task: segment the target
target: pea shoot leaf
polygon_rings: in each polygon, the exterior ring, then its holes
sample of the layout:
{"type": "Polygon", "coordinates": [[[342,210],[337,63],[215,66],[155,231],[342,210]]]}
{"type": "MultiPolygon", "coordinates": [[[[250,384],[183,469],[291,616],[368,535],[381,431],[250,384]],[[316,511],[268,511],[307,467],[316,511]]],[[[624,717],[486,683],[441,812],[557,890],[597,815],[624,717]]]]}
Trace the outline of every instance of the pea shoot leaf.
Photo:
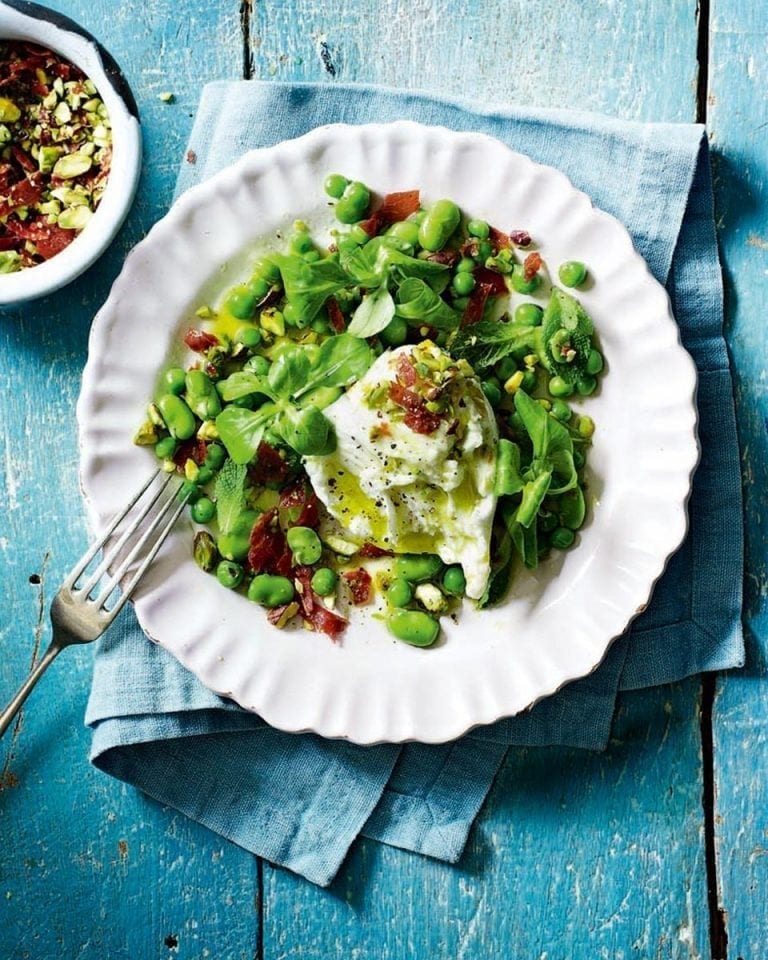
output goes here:
{"type": "Polygon", "coordinates": [[[425,281],[416,277],[409,277],[402,282],[397,291],[397,303],[395,313],[413,325],[425,324],[440,330],[455,330],[458,326],[461,318],[425,281]]]}
{"type": "Polygon", "coordinates": [[[347,329],[348,333],[358,338],[367,338],[376,335],[387,327],[395,313],[395,304],[386,286],[382,285],[363,298],[356,310],[347,329]]]}

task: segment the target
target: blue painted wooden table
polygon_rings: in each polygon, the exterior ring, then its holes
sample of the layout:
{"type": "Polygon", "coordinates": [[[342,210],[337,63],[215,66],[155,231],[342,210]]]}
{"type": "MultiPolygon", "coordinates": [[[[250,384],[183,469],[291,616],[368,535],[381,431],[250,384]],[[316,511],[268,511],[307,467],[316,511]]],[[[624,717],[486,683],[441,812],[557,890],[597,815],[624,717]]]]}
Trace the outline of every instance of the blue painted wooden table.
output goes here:
{"type": "Polygon", "coordinates": [[[762,960],[768,956],[768,649],[766,516],[766,297],[768,287],[768,6],[760,0],[593,0],[563,4],[527,1],[364,0],[51,0],[101,38],[123,66],[139,102],[145,130],[145,165],[137,203],[112,250],[80,280],[55,297],[0,315],[0,546],[4,575],[0,639],[0,690],[5,697],[37,657],[47,629],[47,607],[60,579],[85,546],[86,534],[78,490],[74,409],[91,321],[129,249],[167,208],[203,80],[241,77],[380,82],[534,105],[578,106],[636,119],[707,122],[715,155],[718,223],[726,273],[728,338],[734,364],[746,496],[747,558],[745,621],[750,651],[745,671],[621,697],[612,744],[603,756],[559,749],[511,751],[457,868],[368,842],[358,843],[331,889],[323,891],[267,864],[94,770],[88,763],[89,734],[82,725],[92,652],[74,648],[49,672],[0,751],[0,958],[103,960],[167,958],[492,958],[720,958],[762,960]],[[158,98],[166,90],[176,94],[172,104],[158,98]]]}

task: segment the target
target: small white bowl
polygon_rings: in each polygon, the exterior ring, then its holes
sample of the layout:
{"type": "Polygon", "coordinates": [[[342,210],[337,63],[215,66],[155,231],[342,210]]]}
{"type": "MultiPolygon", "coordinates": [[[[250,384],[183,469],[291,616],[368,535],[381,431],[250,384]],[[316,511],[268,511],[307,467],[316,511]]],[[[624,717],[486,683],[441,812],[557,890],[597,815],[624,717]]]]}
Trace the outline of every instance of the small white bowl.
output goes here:
{"type": "Polygon", "coordinates": [[[0,306],[26,301],[51,293],[73,280],[89,267],[104,251],[124,221],[136,191],[141,165],[141,134],[137,106],[121,70],[110,54],[89,33],[68,17],[28,0],[1,0],[0,5],[0,38],[8,40],[25,40],[52,50],[79,68],[92,80],[109,112],[112,125],[113,145],[112,161],[105,191],[94,215],[84,230],[61,252],[49,260],[14,273],[0,275],[0,306]]]}

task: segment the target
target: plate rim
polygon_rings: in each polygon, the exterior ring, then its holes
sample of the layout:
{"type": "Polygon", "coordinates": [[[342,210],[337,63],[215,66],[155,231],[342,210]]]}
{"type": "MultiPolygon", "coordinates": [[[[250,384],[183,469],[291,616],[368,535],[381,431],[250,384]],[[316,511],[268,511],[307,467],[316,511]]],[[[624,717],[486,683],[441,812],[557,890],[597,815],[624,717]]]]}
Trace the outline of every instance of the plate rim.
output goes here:
{"type": "MultiPolygon", "coordinates": [[[[590,215],[609,224],[612,230],[620,230],[626,242],[628,254],[643,271],[643,283],[650,283],[663,294],[666,311],[664,322],[672,325],[679,362],[688,366],[689,386],[686,409],[691,413],[691,450],[685,465],[687,484],[685,495],[674,506],[679,522],[679,536],[659,561],[643,592],[645,597],[619,630],[607,639],[604,647],[588,668],[533,696],[528,704],[512,712],[505,710],[469,722],[443,723],[438,734],[421,733],[414,736],[356,735],[320,721],[291,723],[282,718],[277,722],[264,711],[264,704],[241,705],[246,711],[258,713],[265,721],[286,732],[299,733],[311,732],[364,745],[388,742],[409,742],[440,743],[452,740],[476,728],[525,712],[541,700],[553,695],[573,681],[591,674],[605,659],[614,643],[646,607],[671,558],[683,543],[689,528],[688,506],[694,473],[701,457],[696,400],[698,372],[692,358],[683,345],[679,326],[675,320],[669,295],[665,287],[653,276],[647,263],[637,250],[627,229],[618,219],[596,205],[588,195],[574,186],[569,177],[556,167],[536,161],[489,134],[452,130],[446,126],[422,124],[407,119],[387,123],[322,125],[298,137],[282,141],[272,146],[250,150],[211,177],[189,188],[131,251],[105,302],[96,315],[89,337],[88,356],[77,406],[78,433],[80,444],[80,484],[92,526],[98,526],[98,510],[88,491],[86,479],[89,456],[86,439],[87,433],[88,397],[94,393],[94,355],[98,355],[99,341],[110,329],[109,316],[119,299],[123,286],[130,282],[130,273],[142,250],[166,230],[172,228],[203,200],[229,182],[235,182],[255,163],[279,151],[305,151],[308,155],[328,137],[343,136],[353,129],[359,135],[402,131],[418,136],[437,136],[451,140],[456,148],[463,143],[486,143],[501,148],[515,159],[559,180],[568,190],[587,203],[590,215]]],[[[240,702],[231,691],[218,690],[173,649],[173,655],[215,693],[240,702]]],[[[168,646],[149,632],[142,622],[144,632],[168,651],[168,646]]]]}

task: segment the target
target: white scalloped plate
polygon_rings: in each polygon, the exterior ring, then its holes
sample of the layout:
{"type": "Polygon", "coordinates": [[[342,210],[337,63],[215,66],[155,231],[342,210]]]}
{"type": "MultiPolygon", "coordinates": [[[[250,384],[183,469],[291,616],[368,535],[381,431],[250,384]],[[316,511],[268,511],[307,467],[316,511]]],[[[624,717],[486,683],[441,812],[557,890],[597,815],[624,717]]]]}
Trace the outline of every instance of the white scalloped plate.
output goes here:
{"type": "Polygon", "coordinates": [[[181,333],[194,322],[193,309],[244,275],[256,252],[299,216],[321,237],[331,223],[331,213],[321,194],[324,177],[334,170],[365,181],[379,192],[419,187],[426,202],[450,196],[466,211],[501,227],[529,229],[549,265],[576,258],[588,264],[594,283],[578,294],[596,322],[608,369],[599,393],[582,404],[598,425],[590,460],[591,515],[574,549],[547,562],[533,574],[520,573],[504,606],[479,613],[466,604],[456,625],[444,617],[444,641],[432,649],[417,649],[395,641],[371,614],[357,609],[341,645],[302,629],[279,632],[267,624],[262,611],[197,569],[191,558],[191,523],[180,523],[137,595],[134,608],[144,629],[208,685],[285,731],[312,731],[365,744],[383,741],[445,742],[476,726],[519,712],[567,682],[590,672],[603,658],[611,642],[646,603],[669,555],[679,546],[686,529],[686,502],[697,457],[694,365],[680,343],[665,291],[651,276],[623,226],[599,210],[558,171],[537,164],[488,137],[400,122],[387,125],[322,127],[301,138],[247,154],[239,162],[185,194],[131,254],[94,324],[78,410],[82,451],[82,484],[95,527],[116,511],[153,468],[153,453],[130,443],[161,370],[178,351],[181,333]]]}

